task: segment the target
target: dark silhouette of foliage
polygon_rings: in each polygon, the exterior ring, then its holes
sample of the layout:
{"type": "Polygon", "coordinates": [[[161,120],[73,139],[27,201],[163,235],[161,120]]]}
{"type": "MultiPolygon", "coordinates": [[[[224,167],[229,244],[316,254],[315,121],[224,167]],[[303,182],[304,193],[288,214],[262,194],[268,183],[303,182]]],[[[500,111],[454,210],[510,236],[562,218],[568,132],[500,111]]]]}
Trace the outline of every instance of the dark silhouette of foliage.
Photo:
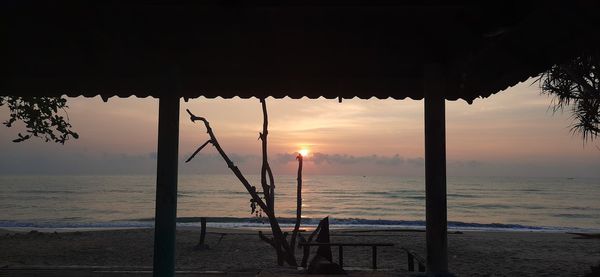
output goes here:
{"type": "Polygon", "coordinates": [[[586,51],[580,56],[562,64],[555,65],[541,75],[538,79],[542,93],[554,97],[552,107],[554,112],[561,111],[568,106],[571,108],[571,115],[574,122],[571,129],[574,133],[581,133],[584,141],[595,139],[600,133],[600,50],[586,51]]]}
{"type": "Polygon", "coordinates": [[[0,106],[6,105],[10,112],[8,120],[2,123],[8,127],[13,127],[19,120],[25,124],[27,134],[18,133],[18,137],[12,142],[21,142],[29,139],[32,137],[39,137],[47,142],[51,141],[63,144],[72,137],[76,139],[80,136],[77,133],[71,130],[71,126],[66,109],[68,108],[66,99],[61,97],[24,97],[0,96],[0,106]],[[58,114],[60,111],[64,112],[64,116],[58,114]]]}

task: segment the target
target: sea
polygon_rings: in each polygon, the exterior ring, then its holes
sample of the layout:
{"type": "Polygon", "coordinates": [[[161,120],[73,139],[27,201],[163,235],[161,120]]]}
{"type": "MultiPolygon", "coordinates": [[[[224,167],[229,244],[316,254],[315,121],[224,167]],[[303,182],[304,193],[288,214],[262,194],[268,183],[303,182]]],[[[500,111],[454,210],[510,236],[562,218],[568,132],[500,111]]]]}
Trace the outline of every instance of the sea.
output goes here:
{"type": "MultiPolygon", "coordinates": [[[[553,232],[600,232],[600,178],[534,178],[512,177],[447,177],[448,229],[454,230],[553,232]]],[[[155,175],[124,175],[102,176],[0,176],[0,228],[79,229],[125,228],[152,227],[155,208],[155,175]]],[[[425,181],[423,177],[355,176],[304,176],[302,193],[302,224],[306,227],[315,226],[321,218],[329,216],[332,228],[398,228],[425,229],[425,181]]],[[[268,228],[265,218],[251,214],[249,194],[234,175],[180,175],[178,187],[178,226],[200,226],[200,217],[206,217],[209,226],[232,228],[268,228]]],[[[296,176],[278,176],[276,180],[276,213],[284,227],[293,225],[296,212],[296,176]]],[[[260,188],[259,176],[249,176],[251,182],[260,188]]]]}

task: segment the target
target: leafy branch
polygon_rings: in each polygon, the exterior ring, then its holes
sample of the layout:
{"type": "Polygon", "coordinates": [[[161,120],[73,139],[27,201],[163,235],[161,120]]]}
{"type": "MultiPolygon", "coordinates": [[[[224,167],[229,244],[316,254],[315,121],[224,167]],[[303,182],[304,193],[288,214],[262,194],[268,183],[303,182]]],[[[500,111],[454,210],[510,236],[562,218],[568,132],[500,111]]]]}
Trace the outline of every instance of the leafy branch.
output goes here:
{"type": "Polygon", "coordinates": [[[0,96],[0,106],[6,105],[10,112],[9,119],[2,123],[7,127],[12,127],[19,121],[24,122],[26,129],[26,134],[18,133],[18,137],[12,142],[21,142],[29,139],[33,137],[38,137],[47,142],[51,141],[63,144],[71,138],[77,139],[80,136],[75,132],[71,130],[72,126],[69,122],[69,118],[66,109],[68,108],[66,99],[61,97],[24,97],[0,96]],[[63,112],[64,116],[58,114],[60,110],[63,112]]]}
{"type": "Polygon", "coordinates": [[[583,53],[582,55],[562,64],[555,65],[545,72],[536,80],[539,84],[542,94],[553,96],[552,105],[553,112],[562,111],[566,107],[571,107],[571,117],[574,122],[570,129],[574,133],[580,133],[585,141],[595,139],[600,133],[600,49],[583,53]]]}

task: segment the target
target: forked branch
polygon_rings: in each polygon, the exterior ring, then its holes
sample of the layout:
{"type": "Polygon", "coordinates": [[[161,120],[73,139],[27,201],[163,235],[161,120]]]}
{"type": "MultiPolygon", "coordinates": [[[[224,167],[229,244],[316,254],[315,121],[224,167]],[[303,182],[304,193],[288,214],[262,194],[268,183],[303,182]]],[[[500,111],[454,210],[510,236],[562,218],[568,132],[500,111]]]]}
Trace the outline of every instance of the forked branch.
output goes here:
{"type": "Polygon", "coordinates": [[[212,140],[208,140],[197,149],[185,162],[187,163],[193,159],[207,144],[212,142],[212,140]]]}
{"type": "MultiPolygon", "coordinates": [[[[199,117],[195,115],[188,109],[185,109],[190,116],[191,122],[202,121],[204,124],[210,139],[208,142],[212,143],[215,148],[224,160],[230,169],[243,185],[250,194],[252,198],[259,206],[264,211],[268,214],[269,212],[266,205],[262,200],[254,187],[250,185],[248,181],[243,175],[239,169],[227,155],[221,147],[213,132],[209,122],[203,117],[199,117]]],[[[192,156],[187,161],[191,160],[192,156]]],[[[201,150],[203,147],[198,148],[201,150]]],[[[204,146],[208,143],[206,143],[202,146],[204,146]]],[[[199,150],[196,151],[199,152],[199,150]]]]}
{"type": "MultiPolygon", "coordinates": [[[[263,131],[260,136],[263,146],[263,163],[261,171],[261,183],[265,197],[264,202],[255,186],[251,185],[241,172],[221,147],[209,123],[205,118],[196,116],[187,109],[186,110],[189,115],[191,122],[202,121],[204,124],[210,139],[197,149],[186,162],[190,161],[199,152],[209,143],[212,144],[227,164],[230,169],[250,194],[252,198],[252,203],[258,205],[267,216],[272,229],[273,238],[268,238],[259,232],[259,237],[274,247],[277,253],[278,264],[283,265],[284,261],[293,266],[297,265],[294,252],[294,248],[289,245],[283,233],[275,216],[274,209],[274,179],[267,158],[267,149],[268,119],[266,111],[266,105],[264,99],[261,99],[264,117],[263,131]]],[[[252,206],[253,212],[256,206],[252,206]]]]}
{"type": "Polygon", "coordinates": [[[264,193],[267,206],[269,207],[274,214],[275,210],[275,206],[274,202],[275,196],[275,183],[271,168],[268,162],[268,114],[266,106],[266,102],[264,98],[260,99],[263,115],[263,126],[262,131],[259,136],[260,141],[261,139],[262,156],[261,179],[261,184],[263,188],[264,193]]]}

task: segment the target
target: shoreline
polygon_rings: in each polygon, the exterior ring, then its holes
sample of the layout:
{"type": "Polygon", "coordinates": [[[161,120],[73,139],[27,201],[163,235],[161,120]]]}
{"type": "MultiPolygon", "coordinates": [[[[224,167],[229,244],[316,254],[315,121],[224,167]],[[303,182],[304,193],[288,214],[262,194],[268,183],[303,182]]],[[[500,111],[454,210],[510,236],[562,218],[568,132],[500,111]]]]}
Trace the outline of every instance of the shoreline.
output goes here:
{"type": "MultiPolygon", "coordinates": [[[[140,225],[122,224],[124,225],[112,224],[105,226],[98,226],[102,224],[83,224],[80,226],[56,227],[34,226],[5,226],[0,225],[0,235],[6,231],[19,232],[37,231],[46,233],[51,232],[76,232],[99,231],[121,230],[138,229],[154,229],[153,222],[149,222],[149,224],[140,225]]],[[[563,233],[573,233],[600,234],[600,229],[596,229],[572,227],[535,227],[531,228],[485,227],[453,226],[448,226],[448,232],[483,232],[550,233],[560,234],[563,233]]],[[[392,232],[396,231],[407,232],[425,232],[425,226],[388,225],[344,224],[330,224],[330,230],[351,230],[371,232],[374,231],[387,231],[392,232]]],[[[270,227],[268,223],[249,224],[250,223],[229,223],[207,222],[207,229],[237,230],[242,231],[269,231],[270,227]]],[[[200,230],[200,222],[177,222],[177,229],[182,230],[200,230]]],[[[316,228],[317,224],[303,224],[302,229],[313,230],[316,228]]],[[[293,224],[279,224],[283,230],[293,229],[293,224]]]]}

